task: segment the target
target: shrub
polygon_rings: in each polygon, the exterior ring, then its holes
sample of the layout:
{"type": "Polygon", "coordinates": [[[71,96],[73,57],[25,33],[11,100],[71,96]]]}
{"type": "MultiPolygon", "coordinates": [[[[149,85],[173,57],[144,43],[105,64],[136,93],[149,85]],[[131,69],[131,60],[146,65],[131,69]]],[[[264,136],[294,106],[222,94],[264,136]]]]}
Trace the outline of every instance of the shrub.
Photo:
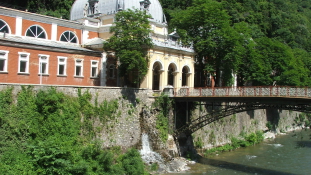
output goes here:
{"type": "Polygon", "coordinates": [[[139,154],[133,150],[122,156],[121,151],[113,150],[102,150],[100,142],[94,141],[95,137],[95,129],[93,125],[94,120],[102,115],[104,121],[112,119],[118,108],[118,101],[105,101],[101,104],[94,105],[90,102],[91,96],[89,92],[81,93],[81,90],[78,91],[78,97],[69,97],[53,88],[47,90],[34,93],[31,86],[27,87],[23,86],[16,98],[16,103],[13,103],[12,88],[6,90],[0,91],[0,158],[0,170],[1,174],[71,174],[79,175],[96,174],[144,174],[144,165],[139,154]]]}
{"type": "Polygon", "coordinates": [[[130,149],[126,154],[122,156],[122,165],[126,173],[126,174],[131,175],[142,175],[147,174],[144,168],[144,164],[140,156],[139,152],[135,149],[130,149]]]}
{"type": "Polygon", "coordinates": [[[245,147],[253,145],[259,143],[264,140],[263,133],[264,132],[258,131],[256,133],[252,133],[250,134],[245,136],[244,139],[238,139],[234,137],[231,138],[231,143],[226,145],[210,149],[205,151],[205,156],[208,156],[209,154],[222,152],[229,151],[236,149],[240,147],[245,147]]]}
{"type": "Polygon", "coordinates": [[[266,126],[270,132],[273,128],[273,126],[269,120],[266,124],[266,126]]]}

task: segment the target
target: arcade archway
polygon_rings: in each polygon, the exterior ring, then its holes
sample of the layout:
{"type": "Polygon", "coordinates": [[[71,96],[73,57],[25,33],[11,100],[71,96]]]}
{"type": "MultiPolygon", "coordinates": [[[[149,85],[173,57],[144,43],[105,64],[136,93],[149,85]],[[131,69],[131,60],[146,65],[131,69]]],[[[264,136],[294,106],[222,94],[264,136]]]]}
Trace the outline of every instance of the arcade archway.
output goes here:
{"type": "Polygon", "coordinates": [[[182,70],[182,86],[189,86],[189,79],[188,81],[189,77],[190,70],[188,66],[184,66],[182,70]]]}
{"type": "Polygon", "coordinates": [[[175,64],[171,63],[168,68],[168,83],[166,84],[173,86],[174,88],[175,84],[175,76],[177,69],[175,64]]]}
{"type": "Polygon", "coordinates": [[[155,90],[160,90],[160,82],[161,72],[162,68],[161,63],[157,62],[155,64],[154,62],[153,69],[153,74],[152,89],[155,90]]]}

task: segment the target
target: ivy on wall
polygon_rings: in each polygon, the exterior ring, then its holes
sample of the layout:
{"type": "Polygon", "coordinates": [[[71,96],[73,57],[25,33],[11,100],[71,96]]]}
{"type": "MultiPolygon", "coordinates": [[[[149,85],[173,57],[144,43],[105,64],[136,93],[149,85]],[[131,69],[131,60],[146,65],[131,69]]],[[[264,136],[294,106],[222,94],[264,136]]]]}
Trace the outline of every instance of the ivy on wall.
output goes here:
{"type": "Polygon", "coordinates": [[[170,98],[166,95],[162,95],[157,98],[156,99],[153,105],[154,107],[159,109],[159,112],[156,117],[157,117],[156,126],[159,132],[161,140],[165,143],[166,142],[168,138],[169,128],[169,113],[172,108],[173,102],[173,100],[169,99],[170,98]]]}

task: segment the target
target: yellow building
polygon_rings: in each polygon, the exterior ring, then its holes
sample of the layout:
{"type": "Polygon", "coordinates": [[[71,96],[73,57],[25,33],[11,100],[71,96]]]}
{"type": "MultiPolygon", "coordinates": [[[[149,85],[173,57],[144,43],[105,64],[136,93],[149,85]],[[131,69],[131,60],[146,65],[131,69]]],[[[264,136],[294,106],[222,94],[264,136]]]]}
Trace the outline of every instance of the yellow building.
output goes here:
{"type": "MultiPolygon", "coordinates": [[[[124,9],[134,8],[147,11],[152,17],[150,21],[152,33],[152,38],[154,46],[149,52],[150,59],[149,62],[149,69],[145,78],[141,83],[140,88],[146,88],[156,90],[163,90],[163,88],[169,85],[173,86],[175,88],[179,88],[183,86],[194,87],[194,49],[187,47],[183,47],[178,41],[179,36],[175,31],[169,34],[165,17],[161,5],[158,0],[76,0],[71,9],[71,20],[79,21],[86,27],[83,30],[84,46],[94,50],[101,50],[103,41],[109,38],[112,34],[109,32],[110,28],[113,24],[115,14],[124,9]],[[98,37],[96,38],[89,36],[89,28],[97,29],[98,33],[98,37]]],[[[115,74],[117,72],[114,67],[117,67],[114,62],[109,61],[109,54],[103,52],[100,81],[102,86],[122,86],[122,83],[115,74]]]]}

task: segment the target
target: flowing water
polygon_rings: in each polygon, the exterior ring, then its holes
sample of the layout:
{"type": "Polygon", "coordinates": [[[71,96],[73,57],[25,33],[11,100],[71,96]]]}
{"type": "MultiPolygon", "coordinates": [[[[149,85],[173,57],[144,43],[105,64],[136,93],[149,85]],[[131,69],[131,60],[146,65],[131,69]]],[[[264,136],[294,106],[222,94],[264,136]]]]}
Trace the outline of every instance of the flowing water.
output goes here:
{"type": "Polygon", "coordinates": [[[149,140],[149,136],[147,134],[143,133],[142,136],[142,149],[140,151],[141,156],[143,161],[148,164],[150,165],[154,163],[156,163],[158,164],[160,169],[165,170],[167,169],[166,165],[162,163],[164,162],[161,156],[157,153],[153,151],[152,151],[149,140]]]}
{"type": "Polygon", "coordinates": [[[245,148],[241,148],[230,152],[226,152],[206,158],[200,158],[196,164],[190,166],[191,170],[183,173],[170,173],[170,175],[197,175],[201,174],[208,175],[228,175],[232,174],[245,175],[269,175],[267,174],[276,175],[307,175],[311,174],[311,129],[307,130],[297,131],[285,135],[277,136],[276,139],[264,141],[263,143],[245,148]]]}

